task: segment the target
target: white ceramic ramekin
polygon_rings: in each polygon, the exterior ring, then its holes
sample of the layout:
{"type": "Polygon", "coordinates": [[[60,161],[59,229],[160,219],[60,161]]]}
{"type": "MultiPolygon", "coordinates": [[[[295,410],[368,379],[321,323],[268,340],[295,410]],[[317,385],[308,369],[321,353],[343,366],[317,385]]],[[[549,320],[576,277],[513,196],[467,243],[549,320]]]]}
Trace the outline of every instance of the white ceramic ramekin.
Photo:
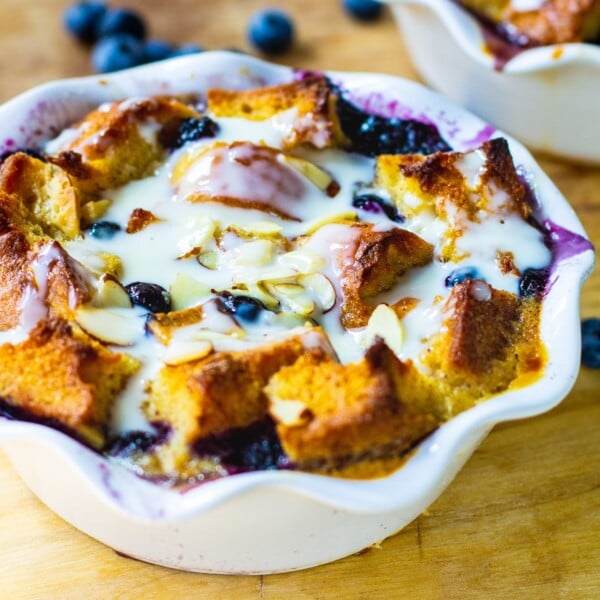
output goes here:
{"type": "MultiPolygon", "coordinates": [[[[540,201],[545,218],[576,234],[556,233],[570,239],[570,247],[554,268],[552,285],[543,310],[542,335],[550,356],[544,377],[528,388],[512,391],[481,404],[452,420],[423,442],[405,466],[388,477],[367,481],[344,480],[297,472],[257,472],[233,476],[196,487],[184,493],[154,485],[113,464],[59,432],[40,425],[0,419],[0,439],[13,464],[29,487],[53,510],[81,530],[125,554],[154,563],[192,571],[230,573],[266,573],[294,570],[327,562],[355,552],[400,530],[437,498],[496,422],[534,415],[551,409],[566,395],[574,382],[579,368],[579,336],[578,307],[580,286],[593,265],[593,254],[573,210],[520,144],[510,140],[511,150],[524,175],[530,180],[540,201]]],[[[102,101],[132,96],[162,93],[200,92],[212,86],[240,88],[290,81],[295,71],[236,54],[206,53],[106,76],[55,82],[32,90],[0,108],[0,151],[37,145],[102,101]]],[[[384,116],[417,117],[437,124],[443,136],[458,150],[472,149],[495,134],[495,130],[449,101],[412,82],[379,75],[330,73],[356,103],[384,116]]]]}
{"type": "Polygon", "coordinates": [[[540,47],[523,51],[508,62],[501,71],[496,68],[494,57],[487,51],[481,26],[472,16],[452,0],[383,0],[390,4],[400,26],[407,48],[418,71],[427,83],[497,127],[507,132],[533,149],[548,152],[583,163],[600,164],[600,45],[578,43],[540,47]]]}

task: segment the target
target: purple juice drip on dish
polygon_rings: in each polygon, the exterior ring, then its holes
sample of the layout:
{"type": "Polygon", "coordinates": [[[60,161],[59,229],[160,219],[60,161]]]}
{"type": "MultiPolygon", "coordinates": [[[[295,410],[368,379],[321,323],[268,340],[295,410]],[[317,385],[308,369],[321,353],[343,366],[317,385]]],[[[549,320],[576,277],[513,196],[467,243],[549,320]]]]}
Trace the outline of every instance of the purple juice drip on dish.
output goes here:
{"type": "Polygon", "coordinates": [[[550,220],[548,219],[543,221],[543,226],[549,237],[553,255],[553,262],[557,263],[563,260],[574,257],[587,251],[594,251],[594,246],[588,239],[579,234],[573,232],[564,228],[550,220]]]}

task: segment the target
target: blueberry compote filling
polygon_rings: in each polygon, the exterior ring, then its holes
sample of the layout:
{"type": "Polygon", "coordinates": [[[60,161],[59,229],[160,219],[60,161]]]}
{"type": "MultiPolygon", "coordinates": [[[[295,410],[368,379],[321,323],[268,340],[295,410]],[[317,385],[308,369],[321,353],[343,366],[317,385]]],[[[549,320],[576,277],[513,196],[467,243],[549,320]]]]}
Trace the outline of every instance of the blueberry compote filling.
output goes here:
{"type": "Polygon", "coordinates": [[[110,440],[102,451],[113,458],[130,458],[139,453],[144,453],[149,451],[156,446],[164,442],[168,436],[170,428],[161,424],[155,424],[156,432],[142,431],[129,431],[118,436],[110,440]]]}
{"type": "Polygon", "coordinates": [[[195,454],[200,457],[217,460],[230,475],[245,472],[260,470],[291,469],[292,465],[282,450],[281,444],[277,436],[274,423],[269,417],[242,428],[234,428],[219,434],[208,436],[195,444],[195,454]]]}
{"type": "Polygon", "coordinates": [[[366,113],[340,96],[337,103],[337,113],[343,133],[351,141],[349,150],[370,157],[385,154],[411,154],[415,153],[428,155],[440,151],[448,151],[452,148],[445,142],[434,125],[428,124],[413,120],[406,120],[398,118],[387,118],[366,113]]]}

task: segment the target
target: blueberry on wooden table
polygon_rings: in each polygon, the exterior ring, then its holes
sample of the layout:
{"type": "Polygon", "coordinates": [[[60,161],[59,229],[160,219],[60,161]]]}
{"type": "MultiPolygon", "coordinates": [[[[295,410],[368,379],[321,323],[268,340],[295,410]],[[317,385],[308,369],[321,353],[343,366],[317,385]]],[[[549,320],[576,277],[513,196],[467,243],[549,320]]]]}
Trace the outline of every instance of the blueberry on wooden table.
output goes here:
{"type": "Polygon", "coordinates": [[[144,43],[137,38],[128,34],[120,34],[101,39],[95,46],[92,52],[91,59],[94,69],[99,73],[105,73],[112,72],[137,66],[144,63],[145,59],[144,43]]]}
{"type": "Polygon", "coordinates": [[[128,9],[116,8],[114,9],[108,9],[100,18],[97,27],[97,37],[100,38],[121,34],[127,34],[140,40],[144,40],[146,36],[146,25],[143,19],[137,12],[128,9]]]}
{"type": "Polygon", "coordinates": [[[348,13],[360,20],[369,21],[377,19],[380,15],[383,7],[381,3],[375,0],[342,0],[342,4],[348,13]]]}
{"type": "Polygon", "coordinates": [[[250,42],[258,49],[268,54],[278,54],[284,52],[290,48],[292,44],[294,35],[294,28],[291,18],[283,11],[272,9],[267,9],[254,14],[250,21],[248,29],[248,37],[250,42]]]}
{"type": "Polygon", "coordinates": [[[144,46],[144,62],[149,63],[164,60],[171,57],[174,51],[173,46],[168,42],[158,39],[147,40],[144,46]]]}
{"type": "Polygon", "coordinates": [[[582,339],[582,352],[581,361],[584,366],[592,368],[600,368],[600,318],[590,318],[582,321],[581,327],[582,339]]]}
{"type": "Polygon", "coordinates": [[[100,21],[107,11],[106,3],[97,1],[86,1],[76,3],[70,6],[65,10],[63,18],[64,25],[67,31],[74,37],[82,43],[93,44],[98,38],[98,26],[100,21]]]}

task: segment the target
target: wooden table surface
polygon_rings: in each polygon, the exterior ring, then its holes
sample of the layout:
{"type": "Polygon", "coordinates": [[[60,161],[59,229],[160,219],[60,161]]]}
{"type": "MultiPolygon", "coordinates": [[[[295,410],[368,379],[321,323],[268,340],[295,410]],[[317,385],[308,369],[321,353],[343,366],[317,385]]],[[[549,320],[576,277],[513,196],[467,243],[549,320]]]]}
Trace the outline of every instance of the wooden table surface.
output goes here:
{"type": "MultiPolygon", "coordinates": [[[[20,481],[4,455],[0,454],[0,598],[159,598],[163,597],[275,599],[284,598],[420,598],[600,598],[600,370],[583,369],[573,391],[559,407],[544,416],[497,426],[441,498],[425,514],[377,548],[327,565],[297,573],[268,576],[219,576],[183,573],[126,559],[68,525],[43,506],[20,481]]],[[[257,0],[128,0],[111,4],[137,7],[147,16],[152,35],[176,42],[196,42],[208,48],[236,47],[248,50],[244,31],[250,13],[269,4],[285,7],[293,15],[298,33],[295,49],[281,58],[281,62],[304,68],[378,71],[417,79],[389,12],[377,24],[358,24],[345,15],[337,0],[295,0],[262,2],[257,0]]],[[[61,18],[67,0],[0,1],[0,102],[45,80],[91,73],[88,53],[62,33],[61,18]]],[[[539,162],[576,209],[595,245],[600,245],[600,169],[572,165],[548,157],[538,156],[539,162]]],[[[600,273],[596,269],[583,290],[582,316],[600,316],[600,273]]]]}

